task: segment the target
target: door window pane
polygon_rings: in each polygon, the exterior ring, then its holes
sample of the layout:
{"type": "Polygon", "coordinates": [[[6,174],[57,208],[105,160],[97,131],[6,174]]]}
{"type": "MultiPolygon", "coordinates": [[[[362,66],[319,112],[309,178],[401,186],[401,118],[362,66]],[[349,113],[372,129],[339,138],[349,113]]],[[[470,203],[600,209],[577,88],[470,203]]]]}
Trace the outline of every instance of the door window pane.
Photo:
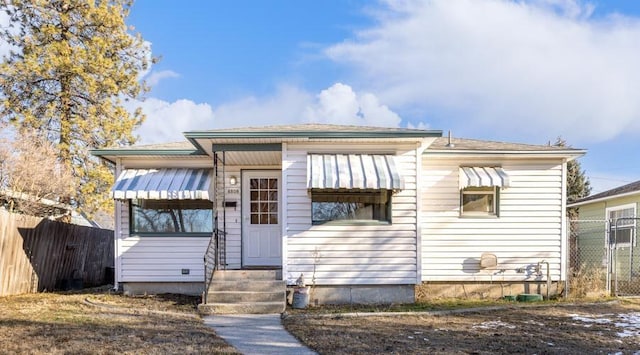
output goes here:
{"type": "Polygon", "coordinates": [[[274,178],[252,178],[249,185],[250,187],[251,213],[252,211],[251,222],[253,224],[278,224],[278,209],[277,205],[278,195],[278,179],[274,178]]]}

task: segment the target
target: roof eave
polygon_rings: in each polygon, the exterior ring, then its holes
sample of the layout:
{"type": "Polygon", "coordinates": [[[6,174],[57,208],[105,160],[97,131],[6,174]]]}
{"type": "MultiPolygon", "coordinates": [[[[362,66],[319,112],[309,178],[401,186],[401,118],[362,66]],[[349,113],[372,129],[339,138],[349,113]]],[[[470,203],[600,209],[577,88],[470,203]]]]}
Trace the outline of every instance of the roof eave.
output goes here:
{"type": "Polygon", "coordinates": [[[612,199],[632,196],[636,195],[640,195],[640,190],[635,190],[637,191],[632,191],[624,193],[617,194],[593,199],[589,199],[572,203],[567,205],[568,208],[579,207],[587,204],[607,201],[612,199]]]}
{"type": "Polygon", "coordinates": [[[115,164],[115,162],[111,157],[143,156],[200,156],[207,155],[205,152],[198,149],[159,149],[155,150],[135,149],[93,149],[88,152],[93,155],[115,164]]]}
{"type": "Polygon", "coordinates": [[[586,154],[586,150],[576,150],[548,151],[542,150],[538,151],[532,150],[464,150],[460,149],[456,150],[451,149],[445,150],[440,149],[438,150],[433,150],[427,149],[422,154],[427,155],[484,155],[488,156],[493,155],[493,156],[504,155],[520,155],[544,157],[551,156],[562,157],[571,160],[578,158],[586,154]]]}
{"type": "Polygon", "coordinates": [[[344,138],[342,139],[367,138],[417,138],[442,137],[442,130],[430,130],[428,131],[397,131],[393,132],[383,131],[340,132],[334,131],[324,131],[320,132],[316,131],[268,132],[217,132],[197,131],[185,132],[184,136],[193,143],[195,139],[212,139],[235,138],[251,139],[252,138],[280,138],[284,139],[289,138],[329,139],[344,138]]]}
{"type": "Polygon", "coordinates": [[[149,156],[158,155],[173,155],[180,156],[203,155],[207,155],[204,151],[197,149],[166,149],[164,150],[160,149],[156,150],[134,149],[95,149],[89,151],[92,155],[100,157],[105,156],[131,156],[135,155],[138,156],[151,155],[149,156]]]}

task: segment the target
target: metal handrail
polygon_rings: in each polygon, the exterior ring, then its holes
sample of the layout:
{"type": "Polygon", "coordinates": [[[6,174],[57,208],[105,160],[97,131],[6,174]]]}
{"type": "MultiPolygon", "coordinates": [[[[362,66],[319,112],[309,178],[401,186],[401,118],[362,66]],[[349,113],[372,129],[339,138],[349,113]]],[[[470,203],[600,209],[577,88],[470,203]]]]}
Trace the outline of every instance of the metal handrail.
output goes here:
{"type": "Polygon", "coordinates": [[[215,271],[219,269],[220,267],[225,265],[220,260],[221,258],[220,251],[225,248],[220,247],[220,237],[226,240],[226,232],[218,229],[216,229],[212,235],[204,255],[204,280],[203,303],[207,304],[207,294],[213,278],[215,271]]]}
{"type": "Polygon", "coordinates": [[[204,255],[204,280],[203,303],[207,304],[207,296],[215,271],[222,267],[226,269],[226,233],[224,228],[222,229],[219,228],[219,201],[222,200],[223,216],[223,226],[226,226],[226,214],[224,209],[225,195],[225,151],[222,152],[222,186],[219,186],[219,158],[218,153],[214,151],[213,154],[214,178],[214,199],[213,203],[214,213],[214,230],[204,255]]]}

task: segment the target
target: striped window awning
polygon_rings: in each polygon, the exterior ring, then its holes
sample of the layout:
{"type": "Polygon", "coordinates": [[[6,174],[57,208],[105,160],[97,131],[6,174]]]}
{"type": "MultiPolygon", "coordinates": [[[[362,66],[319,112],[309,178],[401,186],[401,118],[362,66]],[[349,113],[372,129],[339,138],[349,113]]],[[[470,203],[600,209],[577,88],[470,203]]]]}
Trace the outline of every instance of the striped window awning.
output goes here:
{"type": "Polygon", "coordinates": [[[468,187],[491,187],[495,186],[504,188],[509,186],[510,182],[508,174],[500,167],[460,167],[459,180],[461,189],[468,187]]]}
{"type": "Polygon", "coordinates": [[[393,155],[357,154],[309,154],[307,158],[308,189],[335,190],[339,189],[352,190],[401,190],[405,185],[396,167],[393,155]]]}
{"type": "Polygon", "coordinates": [[[112,198],[117,199],[163,199],[167,200],[172,199],[184,200],[188,199],[195,200],[210,200],[213,198],[212,185],[212,174],[211,169],[168,168],[166,169],[127,169],[122,172],[117,179],[112,189],[111,194],[112,198]]]}

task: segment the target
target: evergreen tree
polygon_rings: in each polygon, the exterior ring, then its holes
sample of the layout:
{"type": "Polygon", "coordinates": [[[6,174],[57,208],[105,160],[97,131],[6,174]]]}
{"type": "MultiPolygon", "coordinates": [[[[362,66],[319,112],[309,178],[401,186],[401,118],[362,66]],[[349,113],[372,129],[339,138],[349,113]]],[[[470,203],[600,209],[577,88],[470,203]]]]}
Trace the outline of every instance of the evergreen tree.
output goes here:
{"type": "MultiPolygon", "coordinates": [[[[580,164],[577,160],[572,160],[567,163],[567,203],[573,202],[589,195],[591,191],[590,182],[580,164]]],[[[570,147],[563,138],[558,137],[554,145],[560,147],[570,147]]]]}
{"type": "Polygon", "coordinates": [[[138,98],[146,89],[145,84],[139,80],[140,73],[145,70],[150,61],[149,49],[139,35],[131,35],[125,23],[133,0],[0,0],[0,8],[8,14],[12,25],[0,33],[0,40],[9,43],[13,49],[0,63],[0,122],[11,122],[20,131],[35,130],[55,144],[59,161],[72,172],[78,193],[73,202],[91,211],[108,203],[102,193],[114,182],[109,168],[88,154],[89,149],[133,144],[136,140],[132,132],[144,119],[140,109],[133,112],[124,107],[127,101],[138,98]]]}

